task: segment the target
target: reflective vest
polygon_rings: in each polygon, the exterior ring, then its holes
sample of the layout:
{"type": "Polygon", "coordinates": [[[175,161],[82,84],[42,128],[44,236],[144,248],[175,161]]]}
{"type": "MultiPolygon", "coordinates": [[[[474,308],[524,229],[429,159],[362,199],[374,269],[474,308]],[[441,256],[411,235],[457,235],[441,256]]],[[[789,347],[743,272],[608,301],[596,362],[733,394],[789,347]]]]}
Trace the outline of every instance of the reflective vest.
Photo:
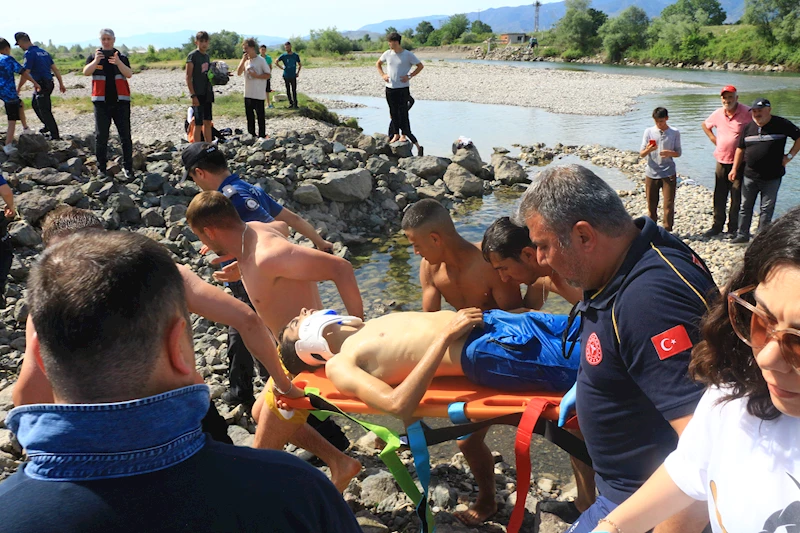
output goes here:
{"type": "Polygon", "coordinates": [[[109,68],[114,68],[118,71],[114,78],[117,94],[118,101],[131,101],[131,95],[128,80],[122,75],[121,75],[116,67],[104,59],[98,66],[92,75],[92,95],[91,100],[94,102],[104,102],[106,98],[106,82],[107,78],[104,69],[109,68]]]}

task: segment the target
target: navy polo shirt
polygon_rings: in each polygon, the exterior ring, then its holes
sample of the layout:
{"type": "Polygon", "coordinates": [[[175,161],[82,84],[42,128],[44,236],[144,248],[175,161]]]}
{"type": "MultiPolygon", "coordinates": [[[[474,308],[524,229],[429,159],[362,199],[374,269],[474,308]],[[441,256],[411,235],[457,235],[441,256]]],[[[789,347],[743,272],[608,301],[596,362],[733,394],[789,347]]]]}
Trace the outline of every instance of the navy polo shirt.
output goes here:
{"type": "Polygon", "coordinates": [[[24,68],[28,70],[32,78],[38,82],[52,80],[53,76],[51,69],[51,65],[53,65],[53,61],[49,53],[35,45],[31,45],[24,53],[24,68]]]}
{"type": "Polygon", "coordinates": [[[638,489],[677,446],[678,436],[668,421],[692,414],[703,393],[703,386],[692,381],[688,375],[691,348],[700,341],[699,325],[702,316],[719,292],[705,264],[688,246],[646,217],[634,221],[642,233],[633,242],[620,269],[606,285],[598,290],[585,292],[583,301],[577,305],[582,317],[581,342],[581,361],[577,383],[577,413],[595,471],[600,494],[619,505],[638,489]]]}
{"type": "Polygon", "coordinates": [[[226,197],[230,199],[242,220],[246,222],[256,221],[261,222],[272,222],[284,208],[279,204],[260,187],[247,183],[236,174],[231,174],[220,185],[218,191],[223,193],[226,197]]]}

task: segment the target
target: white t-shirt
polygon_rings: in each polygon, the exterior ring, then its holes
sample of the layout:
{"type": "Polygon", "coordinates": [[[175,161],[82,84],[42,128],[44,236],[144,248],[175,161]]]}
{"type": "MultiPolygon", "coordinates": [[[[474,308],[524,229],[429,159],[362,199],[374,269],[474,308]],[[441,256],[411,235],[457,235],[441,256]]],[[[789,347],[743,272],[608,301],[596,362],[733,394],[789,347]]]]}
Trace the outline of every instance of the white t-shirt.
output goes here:
{"type": "Polygon", "coordinates": [[[677,448],[665,461],[666,470],[683,492],[696,500],[707,501],[713,532],[718,533],[784,533],[797,531],[795,524],[800,524],[800,419],[783,415],[772,421],[763,421],[746,412],[746,398],[718,404],[717,400],[723,396],[719,389],[713,388],[707,390],[697,407],[693,417],[681,437],[677,448]]]}
{"type": "Polygon", "coordinates": [[[254,78],[249,74],[253,72],[256,74],[266,74],[271,72],[269,67],[263,57],[257,55],[256,57],[245,61],[245,69],[244,73],[245,79],[245,89],[244,94],[245,98],[250,98],[260,100],[266,100],[266,93],[267,79],[260,79],[254,78]]]}
{"type": "Polygon", "coordinates": [[[380,62],[387,64],[387,73],[389,77],[389,81],[385,85],[389,88],[395,89],[400,88],[409,87],[409,81],[404,82],[400,80],[402,76],[407,76],[413,66],[420,63],[416,56],[410,51],[403,49],[400,53],[396,53],[391,49],[384,52],[380,58],[380,62]]]}

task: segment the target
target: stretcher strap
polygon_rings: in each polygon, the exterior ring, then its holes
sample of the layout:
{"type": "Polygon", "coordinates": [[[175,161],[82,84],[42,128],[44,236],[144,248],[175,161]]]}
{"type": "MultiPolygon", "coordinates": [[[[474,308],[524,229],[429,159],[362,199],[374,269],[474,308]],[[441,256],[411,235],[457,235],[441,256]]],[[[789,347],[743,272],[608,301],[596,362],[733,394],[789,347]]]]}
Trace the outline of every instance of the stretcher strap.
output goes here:
{"type": "Polygon", "coordinates": [[[517,499],[507,529],[507,533],[518,533],[523,521],[526,501],[530,486],[531,467],[530,456],[530,444],[531,438],[540,417],[551,402],[543,399],[535,399],[528,404],[519,422],[515,444],[515,452],[517,472],[517,499]]]}
{"type": "MultiPolygon", "coordinates": [[[[432,513],[428,507],[427,500],[421,493],[406,467],[399,458],[396,452],[404,444],[399,435],[386,427],[356,419],[335,405],[319,395],[319,389],[308,387],[304,391],[314,409],[318,409],[312,413],[323,412],[326,418],[331,414],[337,414],[343,416],[373,433],[386,443],[379,456],[391,473],[402,490],[411,500],[417,508],[417,513],[420,518],[423,533],[433,533],[433,527],[434,521],[432,513]],[[419,510],[423,501],[426,512],[420,512],[419,510]]],[[[428,462],[428,482],[422,486],[426,494],[429,481],[429,471],[430,467],[428,462]]],[[[418,477],[421,468],[417,467],[418,477]]],[[[427,446],[424,447],[427,455],[427,446]]]]}
{"type": "MultiPolygon", "coordinates": [[[[471,422],[466,413],[466,402],[454,402],[448,405],[448,417],[453,424],[467,424],[471,422]]],[[[472,434],[468,434],[458,437],[459,441],[465,440],[472,434]]]]}
{"type": "MultiPolygon", "coordinates": [[[[427,444],[424,432],[424,425],[420,420],[407,427],[407,432],[409,447],[411,448],[418,479],[422,488],[422,497],[416,508],[416,512],[423,526],[423,532],[427,532],[426,523],[428,522],[426,518],[429,512],[428,505],[428,493],[430,482],[430,458],[427,444]]],[[[435,530],[435,523],[432,519],[429,524],[431,533],[435,530]]]]}

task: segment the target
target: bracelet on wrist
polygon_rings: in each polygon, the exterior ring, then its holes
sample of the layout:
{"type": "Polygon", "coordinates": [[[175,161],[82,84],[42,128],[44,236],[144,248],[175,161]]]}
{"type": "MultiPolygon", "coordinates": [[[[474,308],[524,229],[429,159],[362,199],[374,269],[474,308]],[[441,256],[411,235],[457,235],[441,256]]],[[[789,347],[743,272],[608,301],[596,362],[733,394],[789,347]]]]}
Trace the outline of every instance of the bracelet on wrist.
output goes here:
{"type": "Polygon", "coordinates": [[[289,387],[285,390],[280,389],[277,385],[277,383],[273,381],[273,390],[279,395],[283,396],[289,393],[292,389],[294,385],[291,381],[289,387]]]}
{"type": "Polygon", "coordinates": [[[619,526],[607,518],[602,518],[598,521],[598,525],[605,523],[609,525],[615,529],[615,533],[623,533],[619,526]]]}

